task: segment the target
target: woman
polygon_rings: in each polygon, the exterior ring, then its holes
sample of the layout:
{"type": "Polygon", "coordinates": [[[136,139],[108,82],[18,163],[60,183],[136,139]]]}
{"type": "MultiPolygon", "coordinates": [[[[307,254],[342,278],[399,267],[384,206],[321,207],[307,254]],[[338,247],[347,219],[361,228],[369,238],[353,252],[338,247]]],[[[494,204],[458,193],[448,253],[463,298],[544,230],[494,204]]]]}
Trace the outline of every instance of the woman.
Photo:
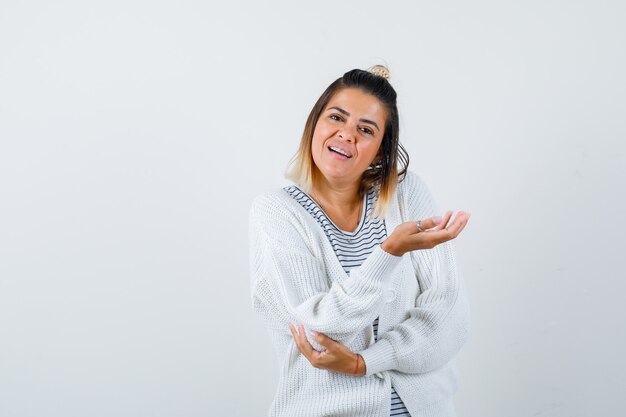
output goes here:
{"type": "Polygon", "coordinates": [[[398,115],[395,92],[389,83],[387,69],[378,65],[367,71],[351,70],[331,84],[318,100],[309,115],[290,175],[296,184],[255,198],[250,213],[250,262],[253,306],[270,330],[280,364],[280,377],[270,416],[380,416],[401,415],[439,417],[455,415],[452,397],[456,389],[457,378],[453,358],[467,339],[469,320],[468,305],[450,241],[458,235],[467,223],[470,214],[459,211],[453,221],[451,211],[438,218],[438,209],[420,177],[407,171],[408,157],[398,138],[398,115]]]}

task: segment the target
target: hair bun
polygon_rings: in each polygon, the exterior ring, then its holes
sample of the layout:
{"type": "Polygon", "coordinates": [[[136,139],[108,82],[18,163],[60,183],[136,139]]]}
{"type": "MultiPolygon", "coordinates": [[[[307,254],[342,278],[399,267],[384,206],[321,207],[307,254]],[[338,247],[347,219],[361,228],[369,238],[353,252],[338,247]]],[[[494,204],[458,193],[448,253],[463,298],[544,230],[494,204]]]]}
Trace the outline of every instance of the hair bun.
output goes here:
{"type": "Polygon", "coordinates": [[[383,77],[383,78],[387,80],[390,78],[390,73],[386,66],[380,65],[374,65],[368,69],[369,72],[377,76],[383,77]]]}

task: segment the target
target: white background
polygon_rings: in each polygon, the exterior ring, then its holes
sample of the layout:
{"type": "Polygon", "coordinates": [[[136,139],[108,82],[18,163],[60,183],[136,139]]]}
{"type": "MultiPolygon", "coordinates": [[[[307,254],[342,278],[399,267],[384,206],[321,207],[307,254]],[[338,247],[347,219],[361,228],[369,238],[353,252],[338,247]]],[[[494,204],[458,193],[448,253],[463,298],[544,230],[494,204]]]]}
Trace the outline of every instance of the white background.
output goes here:
{"type": "Polygon", "coordinates": [[[158,1],[0,1],[0,415],[4,417],[57,416],[265,416],[277,384],[277,362],[266,330],[251,310],[247,256],[247,214],[253,196],[288,183],[282,175],[297,146],[308,112],[325,87],[347,70],[386,63],[399,96],[402,140],[411,154],[411,169],[424,178],[442,209],[472,211],[470,223],[455,244],[472,305],[472,336],[458,357],[461,383],[456,400],[460,417],[618,417],[626,407],[626,310],[624,303],[626,84],[626,7],[621,1],[502,1],[390,3],[379,1],[256,2],[158,1]]]}

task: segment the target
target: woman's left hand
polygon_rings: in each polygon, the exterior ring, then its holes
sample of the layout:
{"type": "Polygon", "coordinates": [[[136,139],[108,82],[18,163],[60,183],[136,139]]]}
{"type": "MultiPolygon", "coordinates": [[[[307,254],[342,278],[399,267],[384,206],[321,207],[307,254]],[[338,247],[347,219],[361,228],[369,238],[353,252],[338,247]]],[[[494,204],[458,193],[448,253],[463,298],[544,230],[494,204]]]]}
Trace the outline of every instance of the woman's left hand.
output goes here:
{"type": "Polygon", "coordinates": [[[326,349],[323,351],[317,351],[309,342],[305,334],[304,325],[299,325],[297,329],[294,325],[290,324],[290,329],[298,349],[315,368],[329,370],[355,376],[361,376],[365,375],[366,369],[363,359],[360,355],[353,352],[343,344],[321,333],[311,332],[312,339],[326,349]]]}

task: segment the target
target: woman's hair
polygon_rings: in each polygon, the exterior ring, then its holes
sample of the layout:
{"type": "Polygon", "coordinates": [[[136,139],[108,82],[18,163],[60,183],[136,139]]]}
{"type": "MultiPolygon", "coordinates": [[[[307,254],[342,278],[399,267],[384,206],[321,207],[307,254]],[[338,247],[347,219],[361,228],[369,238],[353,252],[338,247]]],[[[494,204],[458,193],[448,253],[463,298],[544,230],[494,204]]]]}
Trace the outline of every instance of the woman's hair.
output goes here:
{"type": "Polygon", "coordinates": [[[409,155],[399,141],[399,120],[396,100],[397,94],[388,81],[389,73],[385,67],[377,65],[367,71],[356,69],[347,72],[341,77],[334,81],[322,94],[313,107],[307,119],[298,151],[291,161],[287,176],[307,192],[311,190],[316,172],[311,149],[313,136],[318,119],[331,98],[338,92],[347,88],[356,88],[377,98],[382,103],[386,110],[386,121],[384,129],[384,134],[377,157],[364,173],[362,177],[359,191],[361,195],[373,188],[378,189],[378,199],[373,213],[382,218],[399,182],[403,179],[406,173],[409,161],[409,155]]]}

